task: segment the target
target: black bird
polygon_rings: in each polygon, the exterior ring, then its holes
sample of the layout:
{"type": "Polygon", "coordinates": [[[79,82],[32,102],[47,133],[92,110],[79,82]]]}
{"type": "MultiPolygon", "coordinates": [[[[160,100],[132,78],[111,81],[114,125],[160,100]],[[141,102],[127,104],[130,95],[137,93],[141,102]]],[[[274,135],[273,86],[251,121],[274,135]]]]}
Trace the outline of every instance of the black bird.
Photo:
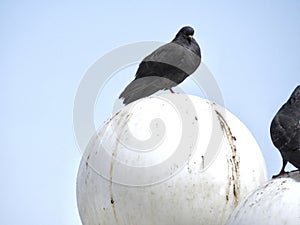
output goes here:
{"type": "Polygon", "coordinates": [[[275,178],[285,173],[285,167],[288,161],[297,168],[300,169],[300,85],[297,86],[288,100],[279,110],[272,121],[270,129],[271,137],[273,143],[279,150],[281,154],[283,163],[282,168],[278,175],[274,175],[273,178],[275,178]]]}
{"type": "Polygon", "coordinates": [[[158,91],[168,89],[173,93],[172,87],[176,86],[184,80],[196,70],[200,64],[201,60],[201,54],[199,46],[193,37],[194,31],[193,27],[185,26],[179,30],[174,39],[169,43],[162,46],[143,59],[139,66],[134,79],[125,89],[118,98],[123,99],[123,104],[128,104],[138,99],[149,96],[158,91]]]}

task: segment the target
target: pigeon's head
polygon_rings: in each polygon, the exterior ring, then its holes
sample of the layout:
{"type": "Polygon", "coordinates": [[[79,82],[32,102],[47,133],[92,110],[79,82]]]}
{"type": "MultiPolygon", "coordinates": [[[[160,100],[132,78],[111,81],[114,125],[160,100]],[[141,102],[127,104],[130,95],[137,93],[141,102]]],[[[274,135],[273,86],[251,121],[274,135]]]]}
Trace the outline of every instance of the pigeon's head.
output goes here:
{"type": "Polygon", "coordinates": [[[194,32],[194,29],[193,28],[189,26],[184,26],[186,27],[182,27],[177,34],[175,38],[181,38],[186,39],[190,41],[192,40],[194,32]]]}
{"type": "Polygon", "coordinates": [[[298,85],[293,92],[290,98],[291,102],[292,103],[300,101],[300,85],[298,85]]]}

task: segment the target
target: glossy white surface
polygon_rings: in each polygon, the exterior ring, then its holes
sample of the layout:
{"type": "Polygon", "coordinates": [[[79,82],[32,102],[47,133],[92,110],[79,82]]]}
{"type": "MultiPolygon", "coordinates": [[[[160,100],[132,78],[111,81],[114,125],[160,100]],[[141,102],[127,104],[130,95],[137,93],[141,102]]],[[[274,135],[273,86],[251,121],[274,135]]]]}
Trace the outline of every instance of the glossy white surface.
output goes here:
{"type": "Polygon", "coordinates": [[[265,165],[261,152],[254,138],[245,126],[233,115],[225,109],[199,97],[177,94],[169,94],[156,97],[145,98],[123,108],[101,127],[89,143],[79,169],[77,184],[77,197],[79,212],[84,225],[110,225],[116,224],[137,225],[161,225],[170,224],[175,225],[224,224],[235,207],[252,191],[267,181],[265,165]]]}

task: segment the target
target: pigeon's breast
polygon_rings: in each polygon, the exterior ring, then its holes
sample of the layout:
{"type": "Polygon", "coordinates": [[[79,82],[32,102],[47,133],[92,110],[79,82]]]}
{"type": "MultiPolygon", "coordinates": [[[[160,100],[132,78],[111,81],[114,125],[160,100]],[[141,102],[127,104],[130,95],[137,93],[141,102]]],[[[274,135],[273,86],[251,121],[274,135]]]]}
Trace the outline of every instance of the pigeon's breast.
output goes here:
{"type": "Polygon", "coordinates": [[[300,108],[294,106],[297,106],[295,105],[291,105],[286,103],[279,111],[274,118],[271,124],[270,130],[271,134],[271,137],[274,144],[277,148],[284,151],[294,149],[300,148],[300,108]]]}

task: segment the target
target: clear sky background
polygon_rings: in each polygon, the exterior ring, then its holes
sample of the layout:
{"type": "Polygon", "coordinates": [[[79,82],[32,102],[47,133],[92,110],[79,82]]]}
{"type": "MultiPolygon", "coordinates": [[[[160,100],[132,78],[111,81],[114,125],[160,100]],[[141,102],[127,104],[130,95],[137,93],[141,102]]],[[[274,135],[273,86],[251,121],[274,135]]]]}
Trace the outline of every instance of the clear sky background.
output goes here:
{"type": "MultiPolygon", "coordinates": [[[[27,1],[1,0],[0,5],[0,138],[0,180],[0,225],[81,225],[76,204],[76,176],[81,156],[76,144],[73,131],[72,114],[74,99],[78,86],[87,69],[99,58],[113,49],[126,44],[142,41],[170,41],[182,25],[191,25],[196,29],[195,37],[202,49],[203,61],[213,74],[222,92],[226,108],[238,117],[251,131],[262,149],[270,176],[280,170],[281,160],[279,153],[271,143],[269,132],[270,122],[277,111],[288,98],[295,87],[300,83],[299,64],[300,40],[300,0],[234,1],[126,1],[121,2],[111,1],[50,1],[27,1]]],[[[122,87],[132,80],[134,73],[123,73],[125,77],[122,87]]],[[[185,89],[188,85],[188,80],[181,85],[185,92],[197,95],[197,90],[185,89]]],[[[121,90],[116,88],[111,90],[117,95],[121,90]]]]}

